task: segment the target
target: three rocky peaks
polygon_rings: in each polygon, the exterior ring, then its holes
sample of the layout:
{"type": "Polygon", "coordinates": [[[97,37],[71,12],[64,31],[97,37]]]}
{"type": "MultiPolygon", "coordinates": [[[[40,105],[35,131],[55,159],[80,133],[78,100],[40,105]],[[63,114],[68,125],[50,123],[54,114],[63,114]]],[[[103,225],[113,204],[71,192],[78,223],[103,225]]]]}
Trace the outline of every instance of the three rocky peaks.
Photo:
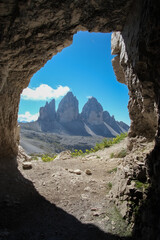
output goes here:
{"type": "Polygon", "coordinates": [[[87,103],[84,106],[81,113],[79,115],[78,101],[76,97],[74,96],[72,92],[68,92],[64,97],[59,104],[57,112],[56,113],[55,106],[55,100],[53,99],[49,104],[47,101],[45,106],[40,108],[39,117],[37,121],[39,130],[45,132],[50,132],[58,134],[62,134],[82,136],[93,136],[97,135],[107,137],[112,137],[122,132],[128,132],[129,126],[123,122],[119,122],[114,119],[114,116],[111,117],[107,111],[103,111],[101,104],[97,100],[97,99],[93,97],[88,99],[87,103]]]}

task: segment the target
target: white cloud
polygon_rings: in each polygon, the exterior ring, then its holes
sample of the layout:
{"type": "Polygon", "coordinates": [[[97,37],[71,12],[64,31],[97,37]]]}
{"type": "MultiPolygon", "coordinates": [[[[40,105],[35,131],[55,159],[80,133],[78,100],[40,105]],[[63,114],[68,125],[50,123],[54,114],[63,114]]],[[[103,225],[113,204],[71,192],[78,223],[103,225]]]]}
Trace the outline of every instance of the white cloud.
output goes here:
{"type": "Polygon", "coordinates": [[[65,95],[66,95],[66,93],[70,91],[70,88],[67,86],[61,86],[61,85],[56,88],[58,89],[53,89],[53,88],[45,84],[41,84],[40,86],[34,89],[28,87],[25,89],[23,91],[21,95],[22,99],[27,100],[48,100],[54,98],[56,99],[65,95]]]}
{"type": "Polygon", "coordinates": [[[93,98],[93,96],[87,96],[88,100],[89,99],[93,98]]]}
{"type": "Polygon", "coordinates": [[[39,113],[33,114],[33,115],[29,113],[31,112],[25,112],[25,114],[19,114],[18,117],[18,121],[23,122],[27,122],[36,121],[38,119],[39,115],[39,113]]]}

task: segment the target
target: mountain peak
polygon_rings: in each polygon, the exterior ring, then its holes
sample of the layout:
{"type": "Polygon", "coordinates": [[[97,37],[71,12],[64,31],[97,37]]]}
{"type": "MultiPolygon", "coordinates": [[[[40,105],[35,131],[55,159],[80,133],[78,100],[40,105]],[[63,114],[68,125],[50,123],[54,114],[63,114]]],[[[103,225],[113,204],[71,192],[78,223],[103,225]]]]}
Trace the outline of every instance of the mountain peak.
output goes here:
{"type": "Polygon", "coordinates": [[[64,97],[59,104],[57,112],[57,119],[61,122],[70,122],[78,119],[79,112],[78,107],[78,101],[76,97],[74,96],[72,92],[68,92],[64,97]]]}
{"type": "Polygon", "coordinates": [[[81,116],[84,121],[89,123],[90,124],[94,125],[93,124],[97,125],[102,123],[103,119],[102,114],[103,116],[103,109],[101,105],[97,100],[95,97],[90,97],[92,98],[89,98],[87,102],[84,106],[82,110],[81,116]]]}
{"type": "Polygon", "coordinates": [[[40,120],[44,121],[44,120],[46,121],[51,120],[49,121],[54,121],[56,116],[55,107],[55,99],[52,99],[51,102],[48,103],[48,100],[45,105],[45,106],[40,108],[39,115],[38,121],[39,120],[40,122],[40,120]]]}

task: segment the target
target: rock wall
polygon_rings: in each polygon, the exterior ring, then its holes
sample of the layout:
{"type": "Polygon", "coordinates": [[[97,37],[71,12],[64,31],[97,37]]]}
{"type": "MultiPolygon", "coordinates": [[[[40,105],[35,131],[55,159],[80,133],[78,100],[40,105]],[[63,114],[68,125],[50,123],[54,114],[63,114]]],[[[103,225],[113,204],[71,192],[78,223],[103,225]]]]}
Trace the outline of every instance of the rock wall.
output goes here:
{"type": "MultiPolygon", "coordinates": [[[[160,75],[159,68],[160,38],[158,33],[159,31],[160,21],[158,15],[158,9],[159,7],[156,1],[146,0],[148,1],[138,1],[133,4],[132,11],[129,15],[125,25],[121,33],[117,32],[112,35],[112,53],[117,55],[112,62],[118,81],[127,84],[130,98],[128,106],[131,120],[131,125],[129,135],[129,149],[134,149],[138,141],[137,137],[138,135],[140,140],[143,135],[148,142],[155,138],[155,145],[154,150],[143,157],[142,160],[145,164],[147,171],[148,182],[150,186],[148,190],[147,195],[143,200],[144,202],[140,208],[135,219],[134,234],[135,239],[145,239],[150,240],[154,239],[158,240],[160,236],[159,218],[160,214],[159,200],[160,198],[160,189],[159,185],[160,181],[159,173],[160,167],[160,117],[160,103],[159,99],[160,93],[160,75]]],[[[131,167],[135,160],[131,157],[129,165],[134,173],[135,167],[131,167]]],[[[120,182],[120,171],[117,176],[120,182]]],[[[126,183],[129,182],[126,178],[126,183]]],[[[120,190],[119,192],[119,199],[120,197],[120,190]]]]}

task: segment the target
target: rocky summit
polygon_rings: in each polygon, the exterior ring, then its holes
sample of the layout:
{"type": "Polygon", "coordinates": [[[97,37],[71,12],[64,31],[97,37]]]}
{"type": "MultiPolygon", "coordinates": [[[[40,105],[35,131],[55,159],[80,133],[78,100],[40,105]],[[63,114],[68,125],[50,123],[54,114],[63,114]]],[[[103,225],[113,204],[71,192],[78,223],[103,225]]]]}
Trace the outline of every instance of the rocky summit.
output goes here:
{"type": "Polygon", "coordinates": [[[103,108],[96,98],[92,97],[88,99],[87,103],[84,106],[81,113],[79,113],[78,102],[77,98],[73,94],[72,92],[68,92],[63,98],[59,104],[57,111],[57,113],[55,109],[55,102],[54,98],[50,103],[47,102],[45,106],[40,108],[38,120],[34,122],[21,124],[21,127],[30,130],[36,130],[48,133],[52,133],[64,135],[77,136],[94,136],[113,137],[120,133],[128,131],[129,127],[128,125],[122,122],[119,122],[115,120],[114,116],[110,116],[110,115],[107,111],[103,111],[103,108]]]}

